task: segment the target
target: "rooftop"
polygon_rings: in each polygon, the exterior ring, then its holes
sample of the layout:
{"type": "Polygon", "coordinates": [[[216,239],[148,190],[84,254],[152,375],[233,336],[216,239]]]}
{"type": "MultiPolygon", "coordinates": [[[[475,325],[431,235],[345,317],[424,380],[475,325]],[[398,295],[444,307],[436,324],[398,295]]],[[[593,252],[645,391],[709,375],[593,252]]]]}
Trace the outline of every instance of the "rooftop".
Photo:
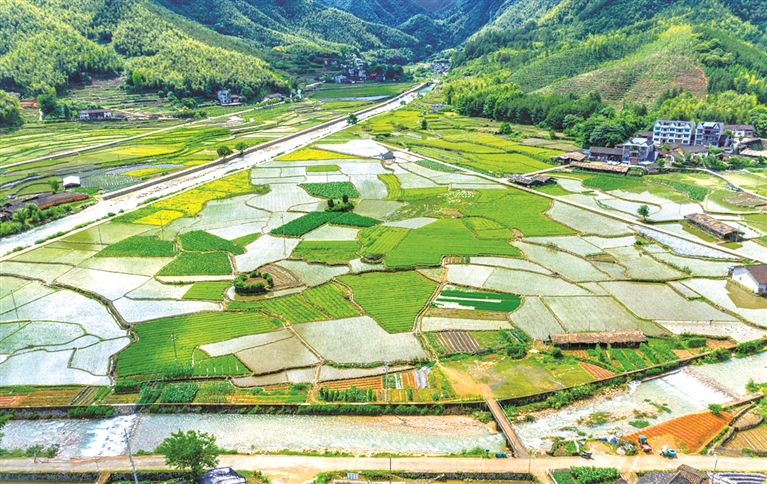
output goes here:
{"type": "Polygon", "coordinates": [[[740,266],[744,267],[759,284],[767,284],[767,264],[759,264],[761,265],[747,266],[740,266]]]}
{"type": "Polygon", "coordinates": [[[718,235],[724,237],[740,232],[739,230],[712,217],[701,213],[694,213],[692,214],[685,215],[685,219],[718,235]]]}
{"type": "Polygon", "coordinates": [[[648,340],[640,330],[622,330],[620,331],[592,332],[590,333],[576,333],[560,334],[551,336],[552,344],[557,345],[583,344],[585,345],[634,343],[642,343],[648,340]]]}

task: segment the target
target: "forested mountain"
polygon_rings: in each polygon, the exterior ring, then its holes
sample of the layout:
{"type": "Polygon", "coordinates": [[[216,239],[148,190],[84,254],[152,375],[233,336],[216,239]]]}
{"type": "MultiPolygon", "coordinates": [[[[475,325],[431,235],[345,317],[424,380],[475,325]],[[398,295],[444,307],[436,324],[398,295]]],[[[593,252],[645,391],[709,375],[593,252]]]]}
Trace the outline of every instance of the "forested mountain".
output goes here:
{"type": "Polygon", "coordinates": [[[407,21],[417,15],[430,15],[431,11],[424,8],[412,0],[320,0],[324,5],[348,12],[363,20],[371,22],[383,24],[391,27],[395,27],[407,21]]]}

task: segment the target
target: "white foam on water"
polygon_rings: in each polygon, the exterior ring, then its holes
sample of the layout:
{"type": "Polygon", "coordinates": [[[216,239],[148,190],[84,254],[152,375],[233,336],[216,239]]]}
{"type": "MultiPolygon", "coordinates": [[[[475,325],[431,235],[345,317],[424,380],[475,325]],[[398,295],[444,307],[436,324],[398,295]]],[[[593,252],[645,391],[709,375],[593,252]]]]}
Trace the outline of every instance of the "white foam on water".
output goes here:
{"type": "Polygon", "coordinates": [[[657,383],[670,392],[694,405],[702,405],[704,408],[713,403],[718,404],[723,404],[733,400],[732,396],[719,390],[693,375],[691,375],[687,368],[659,379],[657,383]]]}
{"type": "Polygon", "coordinates": [[[88,436],[80,453],[80,455],[88,457],[105,456],[118,456],[126,454],[127,450],[126,439],[126,435],[131,436],[138,419],[138,415],[130,415],[128,416],[122,416],[110,419],[99,421],[97,425],[88,431],[88,436]]]}

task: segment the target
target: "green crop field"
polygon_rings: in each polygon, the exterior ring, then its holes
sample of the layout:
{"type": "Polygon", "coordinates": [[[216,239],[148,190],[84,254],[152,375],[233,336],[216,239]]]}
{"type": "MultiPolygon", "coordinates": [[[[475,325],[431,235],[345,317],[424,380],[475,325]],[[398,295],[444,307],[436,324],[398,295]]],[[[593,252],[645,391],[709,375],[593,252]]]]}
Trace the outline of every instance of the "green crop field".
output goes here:
{"type": "Polygon", "coordinates": [[[183,295],[183,299],[199,300],[224,301],[224,292],[233,284],[228,281],[205,281],[194,283],[190,289],[183,295]]]}
{"type": "Polygon", "coordinates": [[[241,247],[234,243],[222,238],[201,230],[197,230],[184,233],[179,236],[179,241],[183,250],[186,251],[205,252],[218,251],[228,252],[234,254],[241,254],[245,252],[241,247]]]}
{"type": "Polygon", "coordinates": [[[317,173],[336,172],[340,171],[338,165],[317,165],[313,166],[306,166],[306,173],[317,173]]]}
{"type": "Polygon", "coordinates": [[[335,319],[341,319],[359,316],[360,312],[349,300],[348,290],[337,282],[331,282],[306,291],[303,294],[306,300],[315,307],[320,308],[327,313],[330,318],[335,319]]]}
{"type": "Polygon", "coordinates": [[[290,256],[312,262],[319,262],[333,264],[346,262],[358,258],[357,254],[361,247],[359,243],[355,241],[302,241],[293,251],[290,256]]]}
{"type": "Polygon", "coordinates": [[[583,179],[583,186],[597,188],[603,191],[618,190],[630,190],[643,187],[646,185],[642,181],[622,176],[599,175],[594,177],[583,179]]]}
{"type": "Polygon", "coordinates": [[[95,255],[98,257],[174,257],[177,252],[173,242],[169,241],[161,240],[157,237],[136,235],[122,240],[113,244],[109,245],[95,255]]]}
{"type": "Polygon", "coordinates": [[[299,294],[294,294],[282,297],[253,302],[230,302],[227,307],[231,310],[262,311],[295,324],[316,321],[354,317],[360,315],[359,311],[350,301],[347,297],[347,290],[335,281],[313,288],[309,289],[299,294]]]}
{"type": "Polygon", "coordinates": [[[402,332],[412,330],[416,316],[423,308],[438,285],[413,272],[378,273],[374,272],[360,275],[339,277],[340,281],[352,288],[354,301],[362,307],[365,312],[378,322],[381,327],[390,333],[402,332]]]}
{"type": "Polygon", "coordinates": [[[282,156],[276,159],[276,161],[296,161],[319,160],[329,160],[352,159],[359,159],[359,157],[327,150],[319,149],[311,147],[307,147],[282,156]]]}
{"type": "Polygon", "coordinates": [[[327,183],[307,183],[299,185],[307,191],[311,195],[322,198],[331,199],[341,199],[344,195],[350,198],[359,198],[359,194],[354,186],[351,182],[329,182],[327,183]]]}
{"type": "Polygon", "coordinates": [[[127,348],[118,356],[117,373],[120,377],[143,374],[155,374],[173,370],[177,367],[174,354],[178,354],[178,366],[191,366],[193,353],[196,346],[222,341],[241,336],[267,332],[277,328],[271,319],[261,313],[225,313],[213,312],[167,318],[144,323],[134,328],[139,340],[127,348]],[[176,337],[175,350],[172,335],[176,337]]]}
{"type": "Polygon", "coordinates": [[[232,268],[230,260],[227,254],[222,252],[210,252],[206,253],[188,252],[182,252],[179,256],[170,263],[161,269],[157,276],[181,276],[204,275],[226,275],[232,273],[232,268]]]}
{"type": "Polygon", "coordinates": [[[513,189],[501,191],[484,191],[478,202],[461,209],[462,213],[469,216],[483,217],[497,222],[508,228],[518,230],[527,236],[563,235],[575,233],[570,229],[553,221],[543,214],[549,207],[550,203],[548,199],[513,189]]]}
{"type": "Polygon", "coordinates": [[[361,255],[366,256],[382,254],[387,254],[396,248],[399,244],[411,231],[410,229],[384,226],[376,226],[361,231],[358,237],[363,246],[360,252],[361,255]]]}
{"type": "Polygon", "coordinates": [[[293,237],[300,237],[327,223],[356,227],[370,227],[381,223],[379,220],[369,217],[364,217],[352,212],[311,212],[301,217],[291,221],[270,231],[272,235],[281,235],[293,237]]]}
{"type": "Polygon", "coordinates": [[[387,267],[435,266],[440,264],[443,256],[451,255],[456,256],[466,256],[492,254],[497,255],[520,256],[519,250],[502,240],[478,240],[460,219],[441,219],[422,228],[411,231],[387,257],[386,262],[387,267]]]}

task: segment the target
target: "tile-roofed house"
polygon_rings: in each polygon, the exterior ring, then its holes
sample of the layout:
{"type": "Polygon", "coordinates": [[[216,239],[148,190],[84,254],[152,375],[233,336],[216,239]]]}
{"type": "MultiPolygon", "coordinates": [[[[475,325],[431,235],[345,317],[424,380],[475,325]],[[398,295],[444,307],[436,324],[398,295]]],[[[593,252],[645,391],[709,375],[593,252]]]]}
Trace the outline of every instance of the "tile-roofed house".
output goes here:
{"type": "Polygon", "coordinates": [[[621,164],[616,166],[601,162],[573,162],[569,165],[574,168],[590,171],[613,173],[625,175],[630,171],[630,166],[621,164]]]}
{"type": "Polygon", "coordinates": [[[761,265],[747,266],[738,266],[733,268],[730,273],[730,277],[734,281],[750,290],[757,295],[763,295],[767,294],[767,264],[759,264],[761,265]]]}
{"type": "Polygon", "coordinates": [[[700,213],[686,214],[684,218],[698,227],[724,240],[736,240],[742,238],[744,233],[736,228],[722,222],[710,216],[700,213]]]}
{"type": "Polygon", "coordinates": [[[709,476],[705,473],[697,470],[688,465],[681,465],[674,471],[664,472],[658,471],[650,472],[641,477],[637,484],[705,484],[709,482],[709,476]]]}
{"type": "Polygon", "coordinates": [[[720,146],[722,136],[724,132],[724,124],[720,122],[702,122],[697,124],[695,136],[695,145],[702,146],[713,146],[717,147],[720,146]]]}
{"type": "Polygon", "coordinates": [[[592,346],[609,344],[613,346],[636,346],[647,341],[646,337],[640,330],[621,330],[619,331],[589,332],[587,333],[571,333],[552,335],[551,340],[552,344],[559,346],[592,346]]]}
{"type": "Polygon", "coordinates": [[[688,465],[684,464],[679,466],[677,470],[678,470],[683,478],[690,484],[703,484],[708,481],[709,477],[706,473],[699,471],[688,465]]]}
{"type": "Polygon", "coordinates": [[[211,470],[199,478],[199,484],[246,484],[246,479],[231,468],[227,467],[225,468],[219,468],[211,470]]]}
{"type": "Polygon", "coordinates": [[[587,159],[586,155],[580,152],[567,152],[562,154],[555,157],[555,161],[556,161],[562,164],[569,164],[572,162],[581,162],[587,159]]]}
{"type": "Polygon", "coordinates": [[[637,484],[671,484],[676,479],[679,474],[678,472],[659,472],[650,472],[646,474],[640,478],[637,484]]]}
{"type": "Polygon", "coordinates": [[[728,124],[724,125],[724,131],[731,131],[733,137],[738,138],[754,138],[755,129],[753,125],[736,124],[732,125],[727,125],[728,124]]]}
{"type": "Polygon", "coordinates": [[[589,155],[590,159],[598,161],[616,161],[620,162],[623,158],[623,149],[621,148],[592,147],[589,151],[589,155]]]}
{"type": "Polygon", "coordinates": [[[78,115],[80,120],[103,120],[112,118],[112,110],[108,109],[92,109],[90,110],[83,110],[79,111],[78,115]]]}

